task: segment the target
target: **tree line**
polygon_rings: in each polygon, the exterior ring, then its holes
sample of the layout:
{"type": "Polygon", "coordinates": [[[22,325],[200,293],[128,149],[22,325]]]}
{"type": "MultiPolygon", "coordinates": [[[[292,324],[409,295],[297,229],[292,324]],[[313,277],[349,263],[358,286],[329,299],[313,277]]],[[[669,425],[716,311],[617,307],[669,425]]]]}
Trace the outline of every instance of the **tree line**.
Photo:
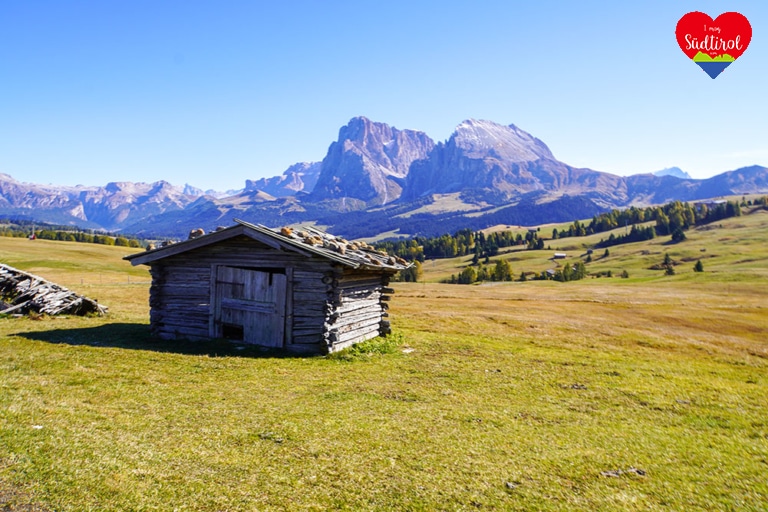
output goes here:
{"type": "Polygon", "coordinates": [[[60,241],[101,244],[105,245],[138,248],[142,247],[141,242],[135,238],[111,234],[96,233],[91,230],[75,230],[70,227],[62,226],[46,226],[42,228],[35,228],[40,224],[29,221],[6,220],[0,220],[0,236],[9,237],[43,239],[60,241]]]}
{"type": "Polygon", "coordinates": [[[585,236],[608,231],[621,227],[633,226],[634,232],[622,237],[614,236],[607,241],[602,241],[597,245],[601,247],[651,239],[656,236],[666,236],[688,230],[692,226],[701,225],[736,216],[741,216],[741,207],[765,203],[767,198],[761,198],[756,202],[748,201],[725,201],[716,203],[710,206],[706,203],[691,204],[686,202],[676,201],[661,206],[647,207],[632,207],[622,210],[616,209],[596,216],[587,224],[575,221],[569,226],[560,230],[553,229],[552,239],[579,236],[585,236]],[[648,228],[634,227],[647,222],[655,222],[652,233],[648,228]]]}
{"type": "Polygon", "coordinates": [[[469,229],[462,229],[452,235],[446,234],[436,237],[425,237],[419,236],[405,240],[387,240],[376,243],[376,248],[411,261],[418,261],[423,262],[427,259],[441,259],[458,257],[473,254],[476,261],[481,258],[487,259],[497,255],[500,249],[513,246],[525,246],[530,249],[544,249],[544,240],[540,238],[537,230],[530,230],[524,235],[510,231],[500,231],[487,234],[482,231],[475,232],[469,229]]]}

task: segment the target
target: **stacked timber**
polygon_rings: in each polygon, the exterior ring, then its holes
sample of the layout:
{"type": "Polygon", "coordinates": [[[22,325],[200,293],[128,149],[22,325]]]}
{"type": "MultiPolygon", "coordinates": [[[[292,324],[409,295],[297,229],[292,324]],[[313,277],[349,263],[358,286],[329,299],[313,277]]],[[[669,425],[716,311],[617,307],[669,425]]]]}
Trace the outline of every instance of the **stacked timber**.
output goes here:
{"type": "Polygon", "coordinates": [[[192,339],[204,339],[209,337],[209,312],[211,271],[209,267],[198,268],[186,265],[173,266],[165,265],[153,265],[150,270],[152,281],[150,289],[150,310],[151,330],[153,335],[163,339],[187,338],[192,339]]]}
{"type": "Polygon", "coordinates": [[[330,288],[326,285],[329,265],[318,265],[314,268],[294,269],[292,273],[292,292],[289,296],[289,325],[293,331],[287,337],[293,344],[320,347],[324,340],[324,327],[325,315],[330,288]]]}
{"type": "Polygon", "coordinates": [[[324,327],[324,339],[329,351],[333,352],[355,344],[390,332],[388,317],[388,303],[394,290],[388,287],[390,274],[354,271],[347,269],[333,276],[328,276],[329,295],[326,308],[326,321],[324,327]]]}
{"type": "Polygon", "coordinates": [[[81,315],[91,314],[102,315],[107,314],[108,308],[101,305],[96,301],[77,294],[63,287],[39,277],[0,263],[0,294],[2,294],[2,304],[0,304],[0,314],[27,314],[31,312],[50,315],[66,314],[81,315]]]}

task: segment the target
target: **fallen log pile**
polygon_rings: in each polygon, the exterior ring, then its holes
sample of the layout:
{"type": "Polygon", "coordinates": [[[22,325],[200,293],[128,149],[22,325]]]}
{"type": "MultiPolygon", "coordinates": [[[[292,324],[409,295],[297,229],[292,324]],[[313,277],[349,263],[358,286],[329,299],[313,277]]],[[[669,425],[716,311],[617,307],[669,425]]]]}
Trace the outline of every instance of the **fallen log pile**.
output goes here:
{"type": "Polygon", "coordinates": [[[33,312],[40,314],[54,315],[65,314],[80,315],[95,314],[100,316],[107,313],[108,308],[101,305],[96,301],[77,294],[68,289],[39,277],[0,263],[0,315],[11,314],[26,314],[33,312]]]}

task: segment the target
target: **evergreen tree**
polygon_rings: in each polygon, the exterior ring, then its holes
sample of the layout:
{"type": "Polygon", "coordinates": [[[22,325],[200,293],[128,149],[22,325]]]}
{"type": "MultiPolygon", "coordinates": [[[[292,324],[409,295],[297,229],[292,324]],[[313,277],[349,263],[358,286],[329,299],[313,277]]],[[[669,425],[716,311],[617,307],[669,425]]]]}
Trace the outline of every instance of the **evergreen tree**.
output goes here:
{"type": "Polygon", "coordinates": [[[587,275],[585,264],[581,261],[577,261],[574,266],[573,271],[572,280],[577,280],[584,279],[587,275]]]}
{"type": "Polygon", "coordinates": [[[492,278],[495,281],[508,281],[512,280],[512,271],[510,263],[506,260],[500,260],[497,260],[492,278]]]}
{"type": "Polygon", "coordinates": [[[694,267],[694,272],[703,272],[703,265],[700,259],[698,259],[694,267]]]}
{"type": "Polygon", "coordinates": [[[468,266],[459,274],[458,279],[458,284],[471,284],[477,281],[477,273],[473,267],[468,266]]]}

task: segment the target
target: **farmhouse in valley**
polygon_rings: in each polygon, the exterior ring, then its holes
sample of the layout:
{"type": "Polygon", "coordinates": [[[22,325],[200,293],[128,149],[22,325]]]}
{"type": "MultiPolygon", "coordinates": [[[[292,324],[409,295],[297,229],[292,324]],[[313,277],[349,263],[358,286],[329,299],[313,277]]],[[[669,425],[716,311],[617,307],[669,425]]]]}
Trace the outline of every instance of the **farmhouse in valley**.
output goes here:
{"type": "Polygon", "coordinates": [[[387,316],[388,302],[394,290],[388,287],[390,278],[408,265],[404,260],[387,255],[362,242],[350,242],[317,230],[283,228],[279,231],[237,220],[236,225],[178,243],[126,256],[133,265],[149,265],[152,278],[150,293],[150,320],[152,333],[160,338],[197,340],[218,338],[299,352],[328,353],[389,332],[387,316]]]}

